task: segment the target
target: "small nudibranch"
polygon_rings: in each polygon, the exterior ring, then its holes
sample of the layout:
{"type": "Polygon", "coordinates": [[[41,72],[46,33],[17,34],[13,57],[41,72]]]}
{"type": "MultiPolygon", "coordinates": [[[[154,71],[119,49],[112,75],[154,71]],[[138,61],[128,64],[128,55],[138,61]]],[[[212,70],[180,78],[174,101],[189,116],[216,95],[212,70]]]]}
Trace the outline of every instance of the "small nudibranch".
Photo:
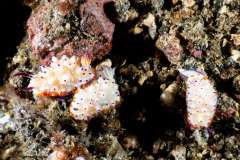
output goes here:
{"type": "Polygon", "coordinates": [[[118,85],[115,81],[114,76],[115,69],[113,69],[105,66],[98,70],[96,71],[97,77],[98,78],[92,81],[92,82],[85,85],[80,89],[76,91],[69,109],[71,113],[71,116],[78,120],[84,120],[88,121],[98,114],[103,113],[107,113],[108,109],[113,109],[120,101],[120,94],[118,90],[118,85]]]}
{"type": "Polygon", "coordinates": [[[208,126],[210,125],[213,118],[215,114],[217,103],[217,93],[213,86],[213,83],[208,80],[204,74],[198,71],[192,69],[188,70],[180,69],[179,72],[180,72],[182,77],[186,78],[186,93],[187,115],[187,122],[190,124],[186,127],[186,131],[189,127],[196,129],[201,129],[205,126],[210,136],[210,131],[208,126]]]}
{"type": "Polygon", "coordinates": [[[91,64],[91,58],[86,54],[85,53],[81,59],[81,64],[78,62],[76,56],[71,56],[73,57],[69,58],[65,55],[64,54],[60,60],[58,59],[54,56],[52,57],[52,61],[49,67],[47,67],[41,66],[41,71],[36,75],[29,75],[25,73],[18,73],[13,76],[15,76],[22,75],[31,78],[31,80],[29,86],[24,90],[33,90],[33,93],[39,97],[48,96],[66,96],[74,93],[77,89],[78,88],[94,79],[95,75],[95,70],[91,67],[90,62],[91,64]]]}

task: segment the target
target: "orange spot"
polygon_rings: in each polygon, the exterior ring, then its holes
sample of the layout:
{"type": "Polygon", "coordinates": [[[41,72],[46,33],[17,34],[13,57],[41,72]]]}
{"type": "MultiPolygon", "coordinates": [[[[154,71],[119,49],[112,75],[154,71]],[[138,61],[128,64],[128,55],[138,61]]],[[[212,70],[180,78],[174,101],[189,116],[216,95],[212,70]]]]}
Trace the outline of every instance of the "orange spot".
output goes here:
{"type": "Polygon", "coordinates": [[[78,116],[74,116],[74,119],[78,118],[76,117],[78,116]]]}
{"type": "Polygon", "coordinates": [[[75,102],[75,100],[72,101],[75,102]]]}
{"type": "Polygon", "coordinates": [[[76,99],[76,97],[73,97],[73,99],[76,99]]]}
{"type": "Polygon", "coordinates": [[[188,97],[187,93],[186,96],[187,97],[188,97]]]}
{"type": "Polygon", "coordinates": [[[190,124],[191,121],[189,120],[186,121],[190,124]]]}
{"type": "Polygon", "coordinates": [[[72,117],[75,115],[71,112],[70,115],[72,117]]]}
{"type": "Polygon", "coordinates": [[[185,80],[188,81],[188,79],[185,80]]]}
{"type": "Polygon", "coordinates": [[[186,107],[189,108],[189,106],[186,107]]]}
{"type": "Polygon", "coordinates": [[[216,116],[214,115],[216,114],[212,114],[212,117],[216,116]]]}
{"type": "Polygon", "coordinates": [[[204,126],[200,126],[200,129],[204,128],[202,127],[204,126]]]}
{"type": "Polygon", "coordinates": [[[191,77],[194,77],[194,75],[191,75],[191,77]]]}
{"type": "Polygon", "coordinates": [[[213,85],[212,81],[211,83],[210,81],[210,85],[213,85]]]}
{"type": "Polygon", "coordinates": [[[188,114],[190,114],[190,111],[187,111],[188,114]]]}
{"type": "Polygon", "coordinates": [[[79,93],[79,90],[76,90],[75,94],[79,93]]]}
{"type": "Polygon", "coordinates": [[[110,105],[110,109],[113,109],[115,107],[112,105],[110,105]]]}
{"type": "Polygon", "coordinates": [[[63,92],[58,95],[62,96],[66,96],[66,94],[67,93],[63,92]]]}
{"type": "Polygon", "coordinates": [[[85,90],[85,87],[82,86],[81,89],[85,90]]]}
{"type": "Polygon", "coordinates": [[[107,109],[103,109],[102,112],[103,113],[107,113],[107,109]]]}
{"type": "Polygon", "coordinates": [[[189,83],[187,83],[186,86],[189,86],[189,83]]]}
{"type": "Polygon", "coordinates": [[[55,91],[53,92],[52,93],[53,96],[58,96],[58,92],[55,91]]]}
{"type": "Polygon", "coordinates": [[[119,101],[117,100],[114,101],[116,102],[114,103],[119,104],[119,101]]]}
{"type": "Polygon", "coordinates": [[[217,106],[217,103],[216,104],[217,106]]]}
{"type": "Polygon", "coordinates": [[[88,87],[88,84],[84,84],[85,87],[88,87]]]}
{"type": "Polygon", "coordinates": [[[215,96],[217,96],[217,93],[215,91],[215,96]]]}
{"type": "Polygon", "coordinates": [[[43,97],[43,94],[42,93],[38,93],[37,96],[39,97],[43,97]]]}
{"type": "Polygon", "coordinates": [[[205,77],[203,77],[203,80],[207,80],[207,78],[205,77]]]}
{"type": "Polygon", "coordinates": [[[191,125],[192,128],[195,128],[193,127],[195,126],[191,125]]]}
{"type": "Polygon", "coordinates": [[[188,103],[188,100],[186,100],[186,103],[188,103]]]}
{"type": "Polygon", "coordinates": [[[215,109],[212,111],[215,112],[217,110],[215,109]]]}
{"type": "Polygon", "coordinates": [[[200,76],[200,74],[196,74],[199,76],[200,76]]]}
{"type": "Polygon", "coordinates": [[[91,118],[93,117],[89,117],[89,120],[93,119],[91,118]]]}
{"type": "Polygon", "coordinates": [[[188,89],[186,89],[186,92],[188,92],[188,89]]]}
{"type": "Polygon", "coordinates": [[[57,137],[61,136],[58,134],[52,134],[52,136],[57,137]]]}
{"type": "Polygon", "coordinates": [[[211,121],[214,119],[211,117],[210,120],[211,121]]]}
{"type": "Polygon", "coordinates": [[[209,122],[206,124],[210,125],[212,123],[209,122]]]}
{"type": "Polygon", "coordinates": [[[190,115],[187,115],[187,117],[190,117],[190,115]]]}
{"type": "Polygon", "coordinates": [[[43,92],[43,96],[47,96],[48,95],[47,92],[43,92]]]}
{"type": "Polygon", "coordinates": [[[72,106],[74,105],[70,104],[70,108],[74,107],[72,106]]]}

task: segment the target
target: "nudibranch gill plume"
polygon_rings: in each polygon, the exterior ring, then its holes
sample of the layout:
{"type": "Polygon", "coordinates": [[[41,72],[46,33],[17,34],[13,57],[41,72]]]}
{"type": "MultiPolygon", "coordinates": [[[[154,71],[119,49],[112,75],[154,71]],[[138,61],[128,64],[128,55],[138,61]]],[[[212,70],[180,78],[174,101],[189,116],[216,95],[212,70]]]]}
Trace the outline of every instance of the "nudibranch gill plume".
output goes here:
{"type": "Polygon", "coordinates": [[[206,76],[202,73],[198,71],[191,69],[190,70],[180,69],[179,72],[180,72],[182,77],[186,78],[186,95],[187,113],[187,117],[188,127],[187,125],[186,130],[190,127],[196,129],[201,129],[205,126],[210,136],[210,131],[208,126],[210,125],[212,120],[215,115],[216,108],[217,104],[217,93],[213,86],[213,83],[208,80],[206,76]]]}

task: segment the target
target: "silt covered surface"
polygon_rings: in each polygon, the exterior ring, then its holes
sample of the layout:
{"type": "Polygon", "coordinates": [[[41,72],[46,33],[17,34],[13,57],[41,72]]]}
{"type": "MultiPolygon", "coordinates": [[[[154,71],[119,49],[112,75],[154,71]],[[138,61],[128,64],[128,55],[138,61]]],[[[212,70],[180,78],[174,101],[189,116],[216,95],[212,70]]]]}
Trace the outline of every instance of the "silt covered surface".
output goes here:
{"type": "Polygon", "coordinates": [[[239,2],[222,0],[210,1],[179,0],[167,1],[124,0],[112,1],[106,1],[106,4],[89,8],[87,13],[95,13],[100,17],[98,25],[104,28],[91,28],[94,23],[81,17],[80,6],[91,1],[67,1],[43,1],[5,1],[1,2],[7,7],[12,9],[1,8],[0,12],[6,15],[6,27],[2,29],[6,39],[3,48],[1,82],[0,135],[1,159],[12,159],[20,157],[27,159],[45,159],[57,150],[64,151],[69,150],[68,158],[72,159],[82,157],[86,159],[223,159],[239,159],[239,111],[240,89],[239,61],[240,55],[239,2]],[[22,76],[16,77],[12,76],[18,72],[25,72],[31,74],[38,74],[40,64],[49,64],[46,57],[64,53],[68,45],[75,49],[70,56],[77,52],[81,55],[80,50],[85,52],[94,53],[92,67],[107,59],[112,60],[112,66],[116,68],[115,78],[119,86],[121,101],[117,107],[106,114],[99,115],[88,122],[74,120],[69,114],[68,108],[72,100],[72,96],[62,101],[50,97],[36,98],[31,91],[26,91],[22,89],[28,86],[30,79],[22,76]],[[202,72],[207,75],[209,80],[213,82],[218,94],[218,102],[216,115],[210,127],[211,134],[210,138],[205,129],[199,130],[185,130],[187,117],[187,111],[185,99],[185,83],[177,69],[190,69],[192,68],[202,72]],[[57,16],[56,20],[44,21],[52,32],[43,32],[41,41],[43,50],[34,53],[32,40],[27,31],[31,17],[42,11],[48,13],[51,18],[57,16]],[[58,14],[59,8],[56,7],[59,2],[69,4],[69,10],[58,14]],[[83,40],[84,47],[80,47],[76,44],[83,40]],[[12,10],[19,10],[19,14],[14,14],[12,10]],[[103,33],[110,26],[112,30],[103,33]],[[45,5],[52,6],[44,10],[45,5]],[[88,44],[93,47],[88,48],[84,44],[88,44]],[[106,41],[101,38],[108,37],[106,41]],[[104,17],[98,15],[103,13],[104,17]],[[163,92],[166,97],[162,96],[163,92]]]}

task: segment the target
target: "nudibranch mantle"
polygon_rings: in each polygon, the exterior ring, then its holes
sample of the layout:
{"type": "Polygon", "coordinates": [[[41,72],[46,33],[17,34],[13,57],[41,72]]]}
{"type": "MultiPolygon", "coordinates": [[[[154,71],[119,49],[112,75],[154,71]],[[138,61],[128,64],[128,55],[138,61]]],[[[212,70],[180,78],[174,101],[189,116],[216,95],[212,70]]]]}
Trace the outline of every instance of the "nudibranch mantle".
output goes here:
{"type": "Polygon", "coordinates": [[[213,86],[213,83],[208,80],[206,76],[202,73],[198,71],[191,69],[190,70],[180,69],[179,71],[182,77],[186,78],[186,93],[187,115],[187,120],[189,124],[186,129],[190,128],[200,129],[204,127],[208,130],[209,135],[210,135],[210,131],[208,127],[210,125],[213,118],[215,114],[217,103],[217,93],[213,86]]]}
{"type": "Polygon", "coordinates": [[[33,90],[33,92],[36,96],[40,97],[47,96],[66,96],[74,93],[77,89],[78,88],[94,79],[95,75],[95,69],[92,68],[90,64],[91,63],[91,59],[86,53],[82,58],[80,64],[77,60],[76,56],[71,56],[73,57],[69,58],[65,55],[63,55],[61,59],[57,59],[54,55],[52,58],[52,61],[49,67],[41,66],[41,70],[38,74],[34,75],[29,75],[26,73],[18,73],[14,75],[16,76],[20,75],[25,76],[31,78],[30,84],[27,86],[29,87],[24,89],[27,90],[33,90]]]}
{"type": "Polygon", "coordinates": [[[101,69],[96,71],[97,77],[97,79],[95,79],[90,83],[89,83],[80,89],[76,91],[76,92],[73,98],[73,102],[71,104],[69,109],[71,113],[71,116],[78,120],[84,120],[88,121],[94,116],[100,113],[107,113],[108,110],[114,108],[116,104],[120,103],[120,94],[118,90],[118,85],[115,81],[114,76],[115,69],[110,68],[105,66],[104,65],[101,69]]]}

